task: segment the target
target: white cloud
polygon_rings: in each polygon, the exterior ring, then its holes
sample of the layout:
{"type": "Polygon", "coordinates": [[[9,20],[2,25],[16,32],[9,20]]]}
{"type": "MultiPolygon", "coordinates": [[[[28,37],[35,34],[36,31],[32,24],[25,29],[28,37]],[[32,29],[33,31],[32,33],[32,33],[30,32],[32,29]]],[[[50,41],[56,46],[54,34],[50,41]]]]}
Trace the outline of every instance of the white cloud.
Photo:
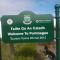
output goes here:
{"type": "Polygon", "coordinates": [[[23,10],[33,9],[31,8],[36,5],[33,3],[35,2],[33,2],[29,0],[0,0],[0,15],[9,14],[15,14],[23,10]],[[16,3],[16,1],[17,1],[17,2],[16,3]]]}

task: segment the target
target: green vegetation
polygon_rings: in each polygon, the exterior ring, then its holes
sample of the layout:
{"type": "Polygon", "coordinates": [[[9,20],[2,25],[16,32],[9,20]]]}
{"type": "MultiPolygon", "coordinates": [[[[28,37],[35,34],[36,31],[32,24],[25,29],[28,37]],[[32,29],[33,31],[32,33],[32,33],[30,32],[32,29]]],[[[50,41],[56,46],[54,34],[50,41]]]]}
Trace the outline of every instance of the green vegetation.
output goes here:
{"type": "Polygon", "coordinates": [[[20,56],[29,57],[30,57],[34,56],[36,51],[33,49],[31,48],[33,47],[28,47],[30,46],[26,47],[23,47],[19,52],[18,51],[16,55],[20,56]]]}
{"type": "Polygon", "coordinates": [[[11,44],[6,44],[2,42],[1,46],[2,48],[2,52],[1,50],[2,54],[2,59],[5,60],[34,60],[34,56],[36,51],[35,48],[36,48],[35,44],[30,43],[28,44],[24,43],[20,44],[15,44],[9,45],[11,44]],[[12,51],[10,50],[15,50],[15,53],[14,54],[10,52],[12,51]],[[14,49],[11,48],[11,46],[14,46],[14,49]]]}

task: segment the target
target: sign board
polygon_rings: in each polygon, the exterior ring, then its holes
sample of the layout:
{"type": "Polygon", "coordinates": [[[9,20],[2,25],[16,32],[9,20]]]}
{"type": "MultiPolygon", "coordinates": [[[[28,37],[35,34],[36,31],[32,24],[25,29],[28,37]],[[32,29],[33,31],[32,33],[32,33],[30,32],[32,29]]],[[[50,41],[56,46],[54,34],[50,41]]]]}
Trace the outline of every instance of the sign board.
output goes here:
{"type": "Polygon", "coordinates": [[[35,42],[33,43],[38,42],[49,42],[53,40],[54,36],[53,20],[53,19],[52,15],[48,14],[44,14],[38,15],[32,12],[28,11],[24,11],[22,12],[18,15],[11,15],[3,16],[1,20],[2,26],[2,40],[6,43],[20,43],[25,42],[23,43],[28,42],[26,43],[31,42],[35,42]]]}

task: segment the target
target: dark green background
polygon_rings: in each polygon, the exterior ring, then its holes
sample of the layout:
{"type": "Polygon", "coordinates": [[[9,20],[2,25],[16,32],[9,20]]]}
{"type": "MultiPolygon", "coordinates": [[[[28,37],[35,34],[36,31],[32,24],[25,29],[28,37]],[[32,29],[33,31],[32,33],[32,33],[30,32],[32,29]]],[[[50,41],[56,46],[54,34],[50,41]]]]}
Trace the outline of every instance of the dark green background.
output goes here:
{"type": "MultiPolygon", "coordinates": [[[[48,14],[45,14],[37,15],[32,12],[28,11],[23,11],[25,12],[22,12],[18,15],[11,15],[3,16],[1,20],[2,24],[2,40],[6,43],[15,43],[28,42],[49,42],[53,40],[54,38],[54,30],[53,23],[53,19],[52,15],[48,14]],[[15,27],[15,26],[20,27],[24,26],[22,27],[31,27],[35,26],[36,27],[45,26],[47,28],[44,30],[38,30],[34,31],[36,30],[33,31],[33,29],[31,32],[36,32],[36,31],[39,32],[44,32],[48,31],[49,34],[45,36],[48,38],[44,40],[45,39],[37,40],[24,40],[26,41],[20,40],[15,41],[17,40],[15,40],[11,41],[9,35],[8,37],[7,32],[18,32],[16,33],[21,32],[25,32],[21,30],[19,31],[11,31],[10,28],[11,26],[15,27]],[[24,15],[30,15],[31,17],[32,23],[30,25],[26,25],[21,22],[24,20],[24,15]],[[44,21],[41,23],[36,24],[35,21],[38,20],[52,20],[48,22],[46,21],[44,21]],[[14,23],[12,25],[8,25],[7,22],[8,19],[12,19],[14,23]]],[[[12,36],[15,37],[21,37],[19,36],[12,36]]],[[[35,36],[40,36],[38,35],[37,35],[35,36]]],[[[26,31],[29,32],[31,31],[26,31]]]]}

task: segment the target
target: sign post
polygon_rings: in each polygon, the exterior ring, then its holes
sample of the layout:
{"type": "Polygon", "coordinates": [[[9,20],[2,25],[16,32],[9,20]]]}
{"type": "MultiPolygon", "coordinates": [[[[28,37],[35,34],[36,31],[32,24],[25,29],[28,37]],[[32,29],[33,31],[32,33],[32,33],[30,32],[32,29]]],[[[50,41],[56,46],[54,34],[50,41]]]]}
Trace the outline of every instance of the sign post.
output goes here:
{"type": "Polygon", "coordinates": [[[56,38],[57,42],[56,40],[57,44],[56,43],[57,47],[56,50],[57,48],[57,54],[56,52],[57,56],[57,60],[60,60],[60,5],[56,4],[58,5],[55,5],[55,9],[56,21],[56,38]]]}

